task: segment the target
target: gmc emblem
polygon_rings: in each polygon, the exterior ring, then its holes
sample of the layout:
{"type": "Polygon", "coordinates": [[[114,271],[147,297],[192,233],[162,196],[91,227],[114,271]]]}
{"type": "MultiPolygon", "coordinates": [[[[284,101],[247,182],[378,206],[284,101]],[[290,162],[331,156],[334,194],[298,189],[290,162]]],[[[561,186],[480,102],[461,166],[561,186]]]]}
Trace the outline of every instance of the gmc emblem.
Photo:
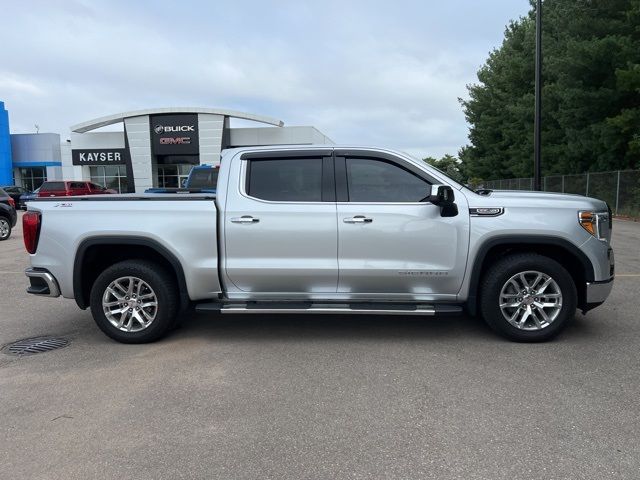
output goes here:
{"type": "Polygon", "coordinates": [[[158,142],[162,145],[169,145],[176,144],[180,145],[189,144],[191,143],[191,138],[189,137],[168,137],[164,138],[159,138],[160,142],[158,142]]]}

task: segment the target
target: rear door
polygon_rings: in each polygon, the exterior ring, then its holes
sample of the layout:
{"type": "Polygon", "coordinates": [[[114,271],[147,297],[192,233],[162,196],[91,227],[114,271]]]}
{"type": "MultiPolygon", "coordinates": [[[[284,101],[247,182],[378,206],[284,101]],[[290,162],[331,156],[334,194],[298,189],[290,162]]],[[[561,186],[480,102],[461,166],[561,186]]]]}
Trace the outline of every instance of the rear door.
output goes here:
{"type": "Polygon", "coordinates": [[[442,217],[438,206],[423,201],[435,180],[414,165],[399,157],[362,152],[336,152],[336,167],[339,252],[339,292],[358,297],[410,299],[446,299],[455,297],[460,287],[465,269],[468,238],[469,219],[463,198],[460,213],[454,217],[442,217]]]}
{"type": "Polygon", "coordinates": [[[336,292],[338,279],[336,211],[333,162],[330,150],[244,154],[241,160],[235,159],[231,166],[224,217],[225,243],[225,272],[230,284],[229,292],[251,292],[251,297],[316,296],[336,292]]]}

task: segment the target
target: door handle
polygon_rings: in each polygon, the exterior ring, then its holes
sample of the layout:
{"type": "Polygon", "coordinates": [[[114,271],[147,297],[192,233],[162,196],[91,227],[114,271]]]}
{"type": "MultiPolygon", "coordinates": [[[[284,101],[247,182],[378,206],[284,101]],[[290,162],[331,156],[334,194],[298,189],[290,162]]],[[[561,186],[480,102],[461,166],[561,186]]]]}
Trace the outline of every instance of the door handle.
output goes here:
{"type": "Polygon", "coordinates": [[[244,215],[246,216],[230,218],[232,223],[248,224],[260,222],[258,221],[260,220],[249,215],[244,215]]]}
{"type": "Polygon", "coordinates": [[[345,223],[372,223],[373,219],[362,215],[358,215],[350,218],[344,218],[343,221],[345,223]]]}

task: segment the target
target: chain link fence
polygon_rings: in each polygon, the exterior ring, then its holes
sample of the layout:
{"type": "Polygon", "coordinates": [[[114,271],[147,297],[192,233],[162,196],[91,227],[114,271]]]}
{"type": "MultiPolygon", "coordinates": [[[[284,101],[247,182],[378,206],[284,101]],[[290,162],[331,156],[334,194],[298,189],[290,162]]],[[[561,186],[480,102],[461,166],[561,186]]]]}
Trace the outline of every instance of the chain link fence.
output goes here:
{"type": "MultiPolygon", "coordinates": [[[[578,194],[597,198],[607,202],[615,214],[634,217],[640,217],[640,170],[620,170],[622,171],[603,172],[568,175],[561,175],[542,177],[543,191],[578,194]]],[[[533,190],[533,178],[516,178],[512,179],[493,180],[484,182],[484,188],[500,190],[533,190]]]]}

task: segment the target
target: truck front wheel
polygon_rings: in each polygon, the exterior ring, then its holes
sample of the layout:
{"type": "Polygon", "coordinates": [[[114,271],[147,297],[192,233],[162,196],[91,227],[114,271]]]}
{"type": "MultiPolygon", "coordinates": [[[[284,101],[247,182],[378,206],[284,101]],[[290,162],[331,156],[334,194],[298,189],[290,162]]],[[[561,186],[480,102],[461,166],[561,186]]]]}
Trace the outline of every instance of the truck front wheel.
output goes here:
{"type": "Polygon", "coordinates": [[[557,335],[575,316],[577,301],[576,287],[570,274],[563,266],[553,259],[534,253],[512,254],[504,257],[491,266],[485,274],[481,284],[480,311],[487,324],[498,333],[514,341],[529,342],[545,341],[557,335]]]}
{"type": "Polygon", "coordinates": [[[177,287],[171,275],[159,265],[145,260],[128,260],[114,264],[103,271],[94,282],[90,297],[91,312],[97,325],[106,335],[122,343],[145,343],[155,341],[164,335],[171,326],[176,315],[178,303],[177,287]]]}

